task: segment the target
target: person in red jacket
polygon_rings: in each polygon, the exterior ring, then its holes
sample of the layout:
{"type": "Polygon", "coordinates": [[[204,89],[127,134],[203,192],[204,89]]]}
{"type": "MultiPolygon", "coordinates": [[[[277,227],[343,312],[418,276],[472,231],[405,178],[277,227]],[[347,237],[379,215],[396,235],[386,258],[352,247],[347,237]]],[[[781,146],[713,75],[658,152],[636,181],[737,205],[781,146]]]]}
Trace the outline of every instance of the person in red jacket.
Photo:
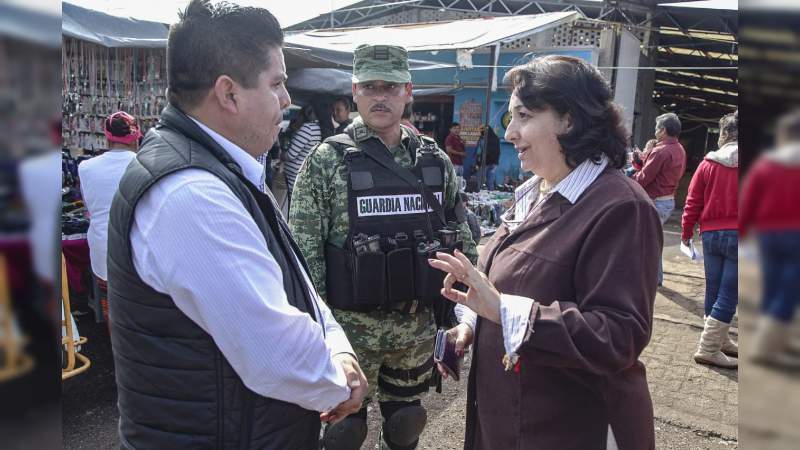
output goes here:
{"type": "Polygon", "coordinates": [[[657,143],[657,139],[651,139],[646,143],[644,151],[635,150],[633,155],[632,166],[635,171],[639,171],[642,170],[645,161],[657,143]]]}
{"type": "Polygon", "coordinates": [[[754,362],[786,369],[800,370],[800,348],[793,348],[790,339],[790,327],[800,296],[800,109],[781,118],[777,126],[777,149],[763,154],[754,164],[744,182],[739,228],[742,238],[752,231],[757,233],[762,269],[762,314],[757,325],[752,346],[754,362]]]}
{"type": "Polygon", "coordinates": [[[460,135],[461,127],[459,123],[455,122],[450,127],[450,132],[445,141],[446,152],[450,158],[455,170],[456,175],[464,177],[463,167],[465,155],[465,145],[460,135]]]}
{"type": "MultiPolygon", "coordinates": [[[[675,113],[665,113],[656,118],[655,136],[657,142],[644,158],[642,168],[633,175],[633,179],[641,185],[652,200],[663,226],[668,220],[675,208],[675,192],[686,167],[686,153],[678,138],[681,132],[681,121],[675,113]]],[[[663,264],[659,267],[658,276],[658,287],[663,284],[663,264]]]]}
{"type": "Polygon", "coordinates": [[[706,281],[705,302],[705,322],[698,349],[694,356],[696,362],[726,368],[737,368],[738,360],[727,355],[738,355],[738,346],[730,338],[728,333],[738,302],[738,234],[737,230],[738,190],[738,111],[720,118],[719,150],[708,153],[698,167],[691,181],[682,217],[682,240],[687,246],[694,233],[695,226],[699,221],[703,250],[706,281]]]}

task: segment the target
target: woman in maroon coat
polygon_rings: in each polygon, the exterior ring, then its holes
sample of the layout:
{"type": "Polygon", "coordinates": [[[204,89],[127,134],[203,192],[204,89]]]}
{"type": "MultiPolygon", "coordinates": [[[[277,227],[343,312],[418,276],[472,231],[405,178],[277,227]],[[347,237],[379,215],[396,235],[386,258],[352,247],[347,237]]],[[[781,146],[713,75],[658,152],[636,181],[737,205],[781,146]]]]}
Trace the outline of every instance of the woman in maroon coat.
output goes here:
{"type": "Polygon", "coordinates": [[[512,69],[506,77],[513,89],[509,106],[512,116],[504,137],[517,148],[522,169],[536,175],[515,191],[516,202],[503,217],[504,222],[482,253],[477,269],[459,252],[455,257],[439,253],[431,265],[448,273],[441,294],[458,303],[459,325],[448,332],[460,350],[474,342],[474,354],[469,379],[465,449],[646,449],[654,447],[653,414],[644,365],[637,360],[650,338],[658,266],[663,239],[658,215],[642,188],[619,171],[625,164],[626,131],[607,84],[597,70],[579,59],[549,55],[512,69]],[[452,288],[457,281],[469,287],[466,293],[452,288]]]}

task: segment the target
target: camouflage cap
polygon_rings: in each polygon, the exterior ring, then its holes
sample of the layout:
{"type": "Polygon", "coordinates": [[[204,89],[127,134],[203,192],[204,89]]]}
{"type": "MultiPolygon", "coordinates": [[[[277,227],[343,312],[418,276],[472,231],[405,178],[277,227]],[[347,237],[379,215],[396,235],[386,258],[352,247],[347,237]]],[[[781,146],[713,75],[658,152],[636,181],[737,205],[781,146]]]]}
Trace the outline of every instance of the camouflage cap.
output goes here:
{"type": "Polygon", "coordinates": [[[362,44],[356,48],[354,54],[352,83],[358,83],[379,80],[388,82],[403,83],[412,82],[408,64],[408,55],[406,49],[399,46],[362,44]]]}

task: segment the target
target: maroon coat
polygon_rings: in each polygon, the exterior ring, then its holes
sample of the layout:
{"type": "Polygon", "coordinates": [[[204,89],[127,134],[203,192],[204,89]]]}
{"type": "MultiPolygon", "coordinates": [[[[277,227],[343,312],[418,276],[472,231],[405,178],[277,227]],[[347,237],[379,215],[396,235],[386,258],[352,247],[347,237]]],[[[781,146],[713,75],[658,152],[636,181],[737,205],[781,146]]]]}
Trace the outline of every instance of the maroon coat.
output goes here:
{"type": "Polygon", "coordinates": [[[466,449],[605,449],[609,423],[621,450],[654,448],[653,410],[644,368],[638,357],[650,339],[658,268],[663,238],[659,218],[648,196],[638,184],[609,167],[586,190],[573,205],[556,193],[511,234],[503,224],[481,254],[480,266],[501,293],[520,295],[534,299],[532,330],[520,348],[519,374],[504,371],[501,362],[504,352],[501,327],[486,320],[478,319],[468,394],[466,449]]]}

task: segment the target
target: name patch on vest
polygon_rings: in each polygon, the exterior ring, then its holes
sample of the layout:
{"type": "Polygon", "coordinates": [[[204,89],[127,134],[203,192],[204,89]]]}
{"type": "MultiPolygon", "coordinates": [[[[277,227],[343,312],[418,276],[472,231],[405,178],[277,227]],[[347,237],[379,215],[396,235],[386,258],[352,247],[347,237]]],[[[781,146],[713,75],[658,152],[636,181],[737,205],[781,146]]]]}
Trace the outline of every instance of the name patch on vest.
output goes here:
{"type": "MultiPolygon", "coordinates": [[[[419,194],[410,194],[406,195],[396,195],[374,196],[357,197],[358,217],[394,215],[398,215],[417,214],[426,212],[422,196],[419,194]]],[[[441,192],[435,192],[434,195],[440,203],[443,203],[443,197],[441,192]]],[[[427,212],[433,212],[432,208],[428,207],[427,212]]]]}

